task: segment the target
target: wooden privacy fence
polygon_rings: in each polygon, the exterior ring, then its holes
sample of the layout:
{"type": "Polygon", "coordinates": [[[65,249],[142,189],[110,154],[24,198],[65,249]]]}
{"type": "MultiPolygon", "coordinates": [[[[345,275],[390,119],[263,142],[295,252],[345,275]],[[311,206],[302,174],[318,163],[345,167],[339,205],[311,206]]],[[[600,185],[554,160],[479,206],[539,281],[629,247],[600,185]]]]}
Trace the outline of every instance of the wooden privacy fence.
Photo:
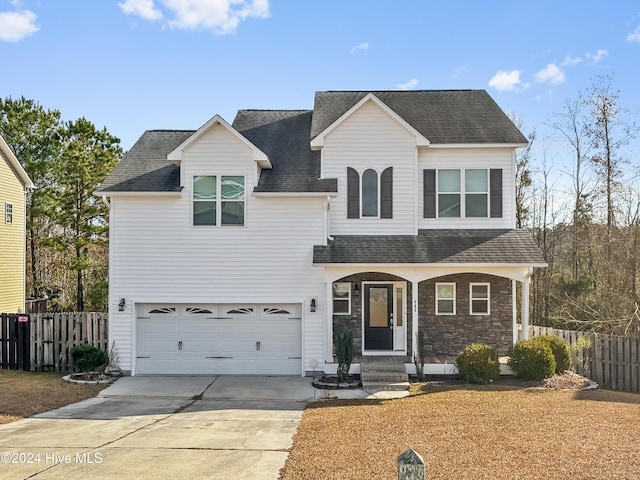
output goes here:
{"type": "Polygon", "coordinates": [[[591,346],[589,350],[589,377],[603,388],[631,392],[640,393],[640,338],[609,335],[590,332],[582,332],[556,329],[552,328],[532,326],[529,330],[530,337],[548,334],[561,337],[573,346],[581,336],[591,341],[591,346]]]}
{"type": "Polygon", "coordinates": [[[108,350],[107,327],[108,314],[91,312],[73,313],[7,314],[1,314],[0,347],[1,368],[8,369],[66,372],[73,369],[70,353],[72,346],[88,343],[106,351],[108,350]]]}

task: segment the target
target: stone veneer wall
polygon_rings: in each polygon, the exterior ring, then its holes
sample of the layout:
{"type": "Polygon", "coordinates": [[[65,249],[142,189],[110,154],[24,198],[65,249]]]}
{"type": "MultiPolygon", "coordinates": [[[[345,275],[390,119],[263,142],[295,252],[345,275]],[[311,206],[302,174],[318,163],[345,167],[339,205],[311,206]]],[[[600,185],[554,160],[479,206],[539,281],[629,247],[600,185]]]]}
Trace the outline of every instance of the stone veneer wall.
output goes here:
{"type": "MultiPolygon", "coordinates": [[[[336,283],[345,282],[352,282],[351,299],[351,315],[333,315],[333,325],[334,345],[338,335],[345,331],[351,331],[353,335],[353,351],[354,355],[362,355],[362,298],[363,292],[362,281],[386,281],[393,282],[406,280],[399,277],[383,273],[372,272],[351,275],[336,281],[336,283]],[[360,285],[360,294],[356,296],[353,290],[353,283],[357,281],[360,285]]],[[[412,314],[412,291],[410,282],[406,282],[407,294],[407,305],[405,305],[405,316],[407,323],[406,327],[407,337],[407,354],[411,356],[412,346],[412,322],[411,318],[412,314]]]]}
{"type": "Polygon", "coordinates": [[[444,276],[422,282],[419,286],[419,329],[426,333],[426,355],[457,355],[469,344],[478,342],[488,344],[494,347],[498,354],[504,354],[512,344],[512,287],[510,279],[482,274],[460,274],[444,276]],[[435,315],[435,284],[441,282],[456,282],[456,315],[435,315]],[[473,282],[490,282],[490,315],[470,315],[469,297],[470,293],[469,284],[473,282]]]}

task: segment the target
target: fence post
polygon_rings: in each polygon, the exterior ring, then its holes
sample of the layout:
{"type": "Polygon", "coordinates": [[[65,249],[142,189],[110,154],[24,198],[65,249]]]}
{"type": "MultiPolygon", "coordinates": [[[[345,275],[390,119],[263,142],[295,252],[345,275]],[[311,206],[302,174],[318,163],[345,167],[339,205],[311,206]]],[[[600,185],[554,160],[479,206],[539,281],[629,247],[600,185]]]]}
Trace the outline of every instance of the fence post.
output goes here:
{"type": "Polygon", "coordinates": [[[414,450],[411,447],[410,449],[401,454],[398,458],[398,480],[425,480],[425,467],[423,458],[414,450]]]}

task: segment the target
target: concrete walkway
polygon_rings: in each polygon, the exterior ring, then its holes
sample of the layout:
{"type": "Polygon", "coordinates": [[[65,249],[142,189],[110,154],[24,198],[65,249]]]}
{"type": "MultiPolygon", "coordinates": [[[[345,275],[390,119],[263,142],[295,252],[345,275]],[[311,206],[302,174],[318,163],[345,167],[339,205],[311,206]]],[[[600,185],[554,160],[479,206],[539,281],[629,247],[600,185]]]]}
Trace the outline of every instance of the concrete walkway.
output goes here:
{"type": "Polygon", "coordinates": [[[284,464],[306,402],[317,397],[317,392],[311,385],[311,379],[292,376],[278,377],[230,376],[197,376],[153,377],[122,377],[94,398],[26,419],[0,426],[0,478],[23,479],[108,479],[119,478],[156,479],[160,478],[193,479],[276,480],[284,464]]]}

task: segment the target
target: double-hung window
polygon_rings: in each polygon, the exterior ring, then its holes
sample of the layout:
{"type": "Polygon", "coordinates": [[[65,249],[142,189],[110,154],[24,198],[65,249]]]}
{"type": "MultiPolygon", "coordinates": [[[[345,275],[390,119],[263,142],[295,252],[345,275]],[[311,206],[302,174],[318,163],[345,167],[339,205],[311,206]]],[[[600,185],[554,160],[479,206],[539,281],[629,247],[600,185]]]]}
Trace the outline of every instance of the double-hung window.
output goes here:
{"type": "Polygon", "coordinates": [[[490,283],[470,283],[470,314],[475,315],[490,315],[490,283]]]}
{"type": "Polygon", "coordinates": [[[435,300],[436,308],[436,315],[456,315],[456,283],[436,283],[436,302],[435,300]]]}
{"type": "Polygon", "coordinates": [[[201,175],[193,177],[193,226],[244,225],[245,207],[244,176],[221,176],[201,175]]]}
{"type": "Polygon", "coordinates": [[[502,218],[502,169],[426,169],[424,173],[424,218],[502,218]]]}
{"type": "Polygon", "coordinates": [[[5,203],[5,223],[8,224],[12,224],[13,222],[13,204],[11,203],[5,203]]]}
{"type": "Polygon", "coordinates": [[[350,311],[351,301],[351,283],[347,282],[337,282],[332,285],[333,297],[333,313],[339,315],[348,315],[352,312],[350,311]]]}

